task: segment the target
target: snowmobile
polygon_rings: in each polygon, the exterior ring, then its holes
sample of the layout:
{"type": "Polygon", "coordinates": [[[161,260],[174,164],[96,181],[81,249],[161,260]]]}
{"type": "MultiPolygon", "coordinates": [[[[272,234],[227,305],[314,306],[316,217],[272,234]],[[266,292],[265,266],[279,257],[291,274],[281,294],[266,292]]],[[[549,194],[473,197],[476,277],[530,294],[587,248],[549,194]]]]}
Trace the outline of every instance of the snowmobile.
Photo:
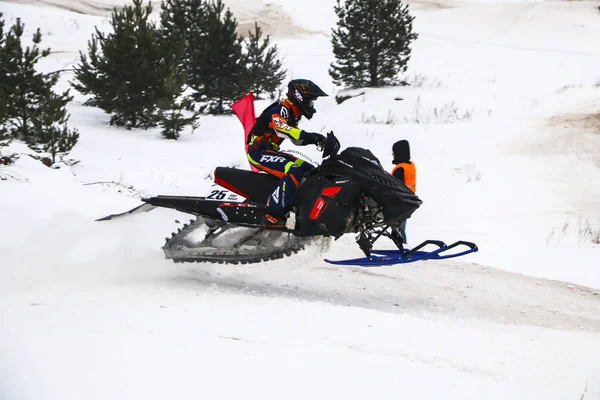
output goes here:
{"type": "Polygon", "coordinates": [[[303,176],[292,202],[291,211],[286,215],[285,224],[271,225],[265,223],[265,217],[269,212],[266,202],[278,182],[278,178],[269,174],[233,168],[217,167],[214,173],[214,183],[206,197],[174,196],[162,195],[141,199],[145,203],[124,213],[110,215],[98,220],[103,221],[160,207],[169,208],[197,216],[166,240],[163,250],[167,259],[180,262],[256,263],[288,256],[303,249],[314,240],[324,237],[338,238],[347,233],[356,233],[356,242],[366,257],[346,260],[324,260],[329,263],[341,265],[376,266],[413,262],[418,260],[451,258],[478,251],[475,243],[460,241],[448,246],[440,240],[428,240],[412,249],[404,249],[400,225],[418,209],[422,202],[410,189],[384,169],[377,158],[367,149],[351,147],[339,152],[340,144],[333,132],[329,132],[324,145],[322,164],[303,176]],[[383,237],[390,239],[397,248],[393,250],[373,250],[373,244],[383,237]],[[448,250],[466,246],[465,250],[450,254],[448,250]],[[435,250],[424,250],[429,245],[434,246],[435,250]]]}

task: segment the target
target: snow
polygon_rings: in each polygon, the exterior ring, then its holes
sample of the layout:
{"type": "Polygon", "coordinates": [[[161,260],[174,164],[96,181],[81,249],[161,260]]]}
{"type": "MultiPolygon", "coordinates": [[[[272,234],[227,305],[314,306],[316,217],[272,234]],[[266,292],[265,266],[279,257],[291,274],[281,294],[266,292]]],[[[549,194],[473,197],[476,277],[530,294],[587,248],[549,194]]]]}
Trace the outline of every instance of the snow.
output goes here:
{"type": "MultiPolygon", "coordinates": [[[[236,117],[202,117],[196,133],[185,132],[177,142],[162,140],[158,130],[122,130],[109,127],[107,114],[82,105],[84,97],[73,91],[70,125],[80,130],[80,140],[70,156],[80,163],[51,170],[25,154],[12,166],[0,167],[0,221],[0,399],[161,399],[165,398],[412,399],[592,399],[600,397],[600,147],[600,99],[598,1],[507,2],[410,1],[418,34],[407,76],[414,86],[355,91],[361,94],[337,106],[334,97],[339,92],[326,73],[332,56],[328,34],[335,21],[334,1],[231,0],[227,3],[245,29],[257,19],[279,47],[290,78],[306,77],[318,83],[331,96],[317,101],[318,113],[301,127],[315,132],[334,130],[344,146],[368,147],[391,169],[391,144],[402,138],[409,139],[418,174],[418,193],[425,203],[408,222],[409,245],[428,239],[476,241],[481,251],[458,259],[371,269],[331,266],[322,260],[361,256],[352,236],[319,244],[291,258],[248,266],[174,264],[164,259],[161,248],[165,236],[191,217],[172,210],[158,210],[108,222],[94,222],[97,218],[140,205],[139,197],[158,194],[206,195],[215,166],[248,167],[243,153],[242,130],[236,117]]],[[[71,67],[96,27],[107,29],[111,7],[127,4],[125,0],[49,1],[0,1],[8,26],[21,17],[30,36],[39,26],[52,55],[39,64],[45,72],[71,67]]],[[[315,161],[321,160],[315,148],[294,148],[315,161]]],[[[65,73],[56,90],[65,90],[72,75],[65,73]]],[[[11,150],[28,153],[23,144],[13,143],[11,150]]],[[[256,102],[257,112],[269,103],[265,100],[256,102]]]]}

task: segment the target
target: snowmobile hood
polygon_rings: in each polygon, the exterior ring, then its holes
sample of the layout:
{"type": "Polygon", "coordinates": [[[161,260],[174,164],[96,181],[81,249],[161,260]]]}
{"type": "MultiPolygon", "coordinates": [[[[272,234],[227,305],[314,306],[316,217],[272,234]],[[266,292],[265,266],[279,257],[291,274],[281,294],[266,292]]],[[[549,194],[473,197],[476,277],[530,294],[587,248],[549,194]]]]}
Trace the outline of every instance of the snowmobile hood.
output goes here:
{"type": "Polygon", "coordinates": [[[384,208],[384,217],[388,223],[400,221],[409,217],[423,202],[402,182],[393,176],[384,169],[379,161],[370,150],[356,147],[349,147],[337,155],[325,160],[319,169],[321,174],[330,175],[351,179],[358,187],[369,195],[384,208]]]}

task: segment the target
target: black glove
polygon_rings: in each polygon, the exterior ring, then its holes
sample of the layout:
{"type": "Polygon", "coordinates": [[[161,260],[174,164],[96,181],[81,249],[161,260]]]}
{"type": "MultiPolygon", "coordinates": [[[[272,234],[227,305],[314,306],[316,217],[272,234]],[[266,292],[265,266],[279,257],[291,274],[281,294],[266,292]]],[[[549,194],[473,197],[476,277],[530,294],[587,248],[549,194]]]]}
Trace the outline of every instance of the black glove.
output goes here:
{"type": "Polygon", "coordinates": [[[340,148],[340,143],[333,133],[333,131],[332,131],[328,133],[328,134],[326,142],[324,143],[323,150],[323,158],[325,158],[333,155],[337,155],[340,148]]]}
{"type": "Polygon", "coordinates": [[[314,133],[306,132],[305,131],[306,137],[304,140],[305,145],[306,144],[315,144],[321,151],[326,141],[326,137],[325,136],[318,133],[314,133]]]}

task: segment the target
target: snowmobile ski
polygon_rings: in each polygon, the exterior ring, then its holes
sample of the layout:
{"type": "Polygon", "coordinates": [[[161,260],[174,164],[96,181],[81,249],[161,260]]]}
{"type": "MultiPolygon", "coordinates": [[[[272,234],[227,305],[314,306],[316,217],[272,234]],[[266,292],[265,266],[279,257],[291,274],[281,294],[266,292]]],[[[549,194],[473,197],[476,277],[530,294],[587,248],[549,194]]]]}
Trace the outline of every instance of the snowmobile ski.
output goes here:
{"type": "Polygon", "coordinates": [[[478,251],[478,246],[471,242],[459,241],[447,246],[444,242],[435,240],[427,240],[412,249],[384,250],[371,250],[371,255],[359,258],[342,260],[324,260],[330,264],[339,265],[373,267],[398,264],[402,264],[425,260],[436,260],[454,258],[478,251]],[[469,248],[457,253],[446,253],[446,252],[459,246],[465,246],[469,248]],[[420,250],[428,245],[434,245],[439,248],[430,251],[420,250]]]}

